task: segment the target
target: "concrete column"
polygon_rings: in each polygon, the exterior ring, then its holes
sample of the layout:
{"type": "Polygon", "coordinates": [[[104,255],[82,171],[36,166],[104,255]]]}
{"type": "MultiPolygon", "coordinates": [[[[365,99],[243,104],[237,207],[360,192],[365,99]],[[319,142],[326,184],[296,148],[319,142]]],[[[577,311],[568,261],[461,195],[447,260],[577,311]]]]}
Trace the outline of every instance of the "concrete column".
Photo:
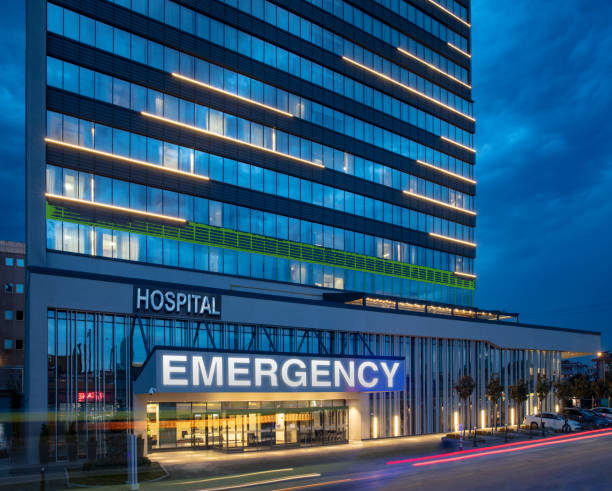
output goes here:
{"type": "Polygon", "coordinates": [[[133,410],[134,434],[143,438],[144,442],[144,455],[147,456],[147,423],[146,402],[145,397],[141,395],[137,397],[135,394],[134,398],[132,412],[133,410]]]}
{"type": "Polygon", "coordinates": [[[360,441],[362,438],[362,418],[363,414],[362,409],[362,404],[360,399],[351,399],[347,401],[348,403],[348,412],[349,434],[349,442],[360,441]]]}
{"type": "Polygon", "coordinates": [[[360,408],[361,421],[360,430],[360,435],[358,439],[370,439],[370,430],[371,418],[369,404],[369,393],[361,393],[358,401],[360,408]]]}

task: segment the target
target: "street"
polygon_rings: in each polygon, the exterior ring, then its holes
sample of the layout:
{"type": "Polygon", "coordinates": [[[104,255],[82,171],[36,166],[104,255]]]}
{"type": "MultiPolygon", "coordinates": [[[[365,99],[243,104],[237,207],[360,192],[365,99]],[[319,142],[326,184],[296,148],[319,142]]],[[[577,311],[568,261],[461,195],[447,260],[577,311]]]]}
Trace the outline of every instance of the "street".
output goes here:
{"type": "Polygon", "coordinates": [[[434,442],[432,437],[423,437],[410,446],[388,444],[365,447],[366,451],[346,448],[314,449],[270,453],[268,459],[263,455],[215,455],[200,461],[194,454],[190,459],[185,452],[166,453],[155,456],[170,473],[170,477],[156,483],[143,484],[141,489],[166,489],[223,491],[231,489],[276,490],[290,491],[303,489],[366,490],[375,489],[396,490],[429,488],[434,489],[472,490],[477,489],[606,489],[612,484],[612,470],[610,466],[610,452],[612,448],[612,430],[595,434],[558,436],[473,449],[469,444],[461,454],[450,455],[448,451],[418,452],[434,442]],[[389,465],[387,462],[408,459],[408,462],[389,465]],[[224,473],[214,475],[213,469],[224,473]]]}

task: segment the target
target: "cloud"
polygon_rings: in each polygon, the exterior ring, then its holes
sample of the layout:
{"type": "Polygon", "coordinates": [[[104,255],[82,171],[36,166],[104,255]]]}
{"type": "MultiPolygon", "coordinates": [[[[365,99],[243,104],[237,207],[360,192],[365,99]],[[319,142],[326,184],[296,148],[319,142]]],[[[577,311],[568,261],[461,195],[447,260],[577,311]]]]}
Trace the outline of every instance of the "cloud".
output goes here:
{"type": "Polygon", "coordinates": [[[3,184],[0,196],[0,219],[3,225],[2,240],[24,240],[25,236],[25,70],[25,2],[14,2],[3,6],[0,22],[0,86],[0,148],[2,148],[2,159],[0,163],[0,180],[3,184]]]}
{"type": "Polygon", "coordinates": [[[612,50],[612,3],[598,4],[596,8],[586,10],[579,0],[497,2],[474,0],[473,9],[474,97],[476,101],[478,161],[477,165],[479,222],[477,229],[479,252],[477,267],[479,275],[478,302],[487,307],[505,306],[529,314],[523,319],[551,324],[605,330],[605,343],[612,343],[609,321],[611,309],[591,312],[587,308],[581,318],[561,312],[568,306],[588,305],[610,298],[601,279],[612,273],[612,262],[606,257],[612,243],[612,231],[606,230],[612,221],[612,207],[609,196],[612,185],[612,151],[610,147],[612,96],[609,87],[612,80],[612,67],[609,54],[612,50]],[[535,313],[547,310],[546,316],[535,313]]]}

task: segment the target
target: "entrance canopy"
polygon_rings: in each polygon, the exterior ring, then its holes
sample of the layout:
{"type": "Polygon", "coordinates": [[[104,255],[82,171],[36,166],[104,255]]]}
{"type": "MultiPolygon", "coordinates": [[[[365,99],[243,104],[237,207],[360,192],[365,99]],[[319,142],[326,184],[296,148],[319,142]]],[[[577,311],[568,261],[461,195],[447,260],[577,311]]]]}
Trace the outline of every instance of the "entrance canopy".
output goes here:
{"type": "Polygon", "coordinates": [[[181,350],[156,347],[146,361],[133,387],[136,394],[178,392],[338,392],[401,391],[405,389],[405,363],[403,358],[370,358],[348,357],[261,354],[194,350],[181,350]]]}

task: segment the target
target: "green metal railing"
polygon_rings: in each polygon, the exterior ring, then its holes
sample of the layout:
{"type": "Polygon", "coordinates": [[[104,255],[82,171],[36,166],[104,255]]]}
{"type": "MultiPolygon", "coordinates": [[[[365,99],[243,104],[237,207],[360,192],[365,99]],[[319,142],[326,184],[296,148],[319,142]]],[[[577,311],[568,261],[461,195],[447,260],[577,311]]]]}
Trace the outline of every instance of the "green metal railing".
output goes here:
{"type": "Polygon", "coordinates": [[[92,226],[209,246],[303,261],[328,266],[335,266],[363,272],[380,274],[405,279],[416,280],[444,286],[448,286],[475,290],[475,281],[459,278],[451,272],[415,265],[316,246],[288,241],[192,222],[181,225],[170,225],[151,221],[126,219],[125,222],[93,217],[78,210],[46,203],[46,217],[50,219],[92,226]]]}

